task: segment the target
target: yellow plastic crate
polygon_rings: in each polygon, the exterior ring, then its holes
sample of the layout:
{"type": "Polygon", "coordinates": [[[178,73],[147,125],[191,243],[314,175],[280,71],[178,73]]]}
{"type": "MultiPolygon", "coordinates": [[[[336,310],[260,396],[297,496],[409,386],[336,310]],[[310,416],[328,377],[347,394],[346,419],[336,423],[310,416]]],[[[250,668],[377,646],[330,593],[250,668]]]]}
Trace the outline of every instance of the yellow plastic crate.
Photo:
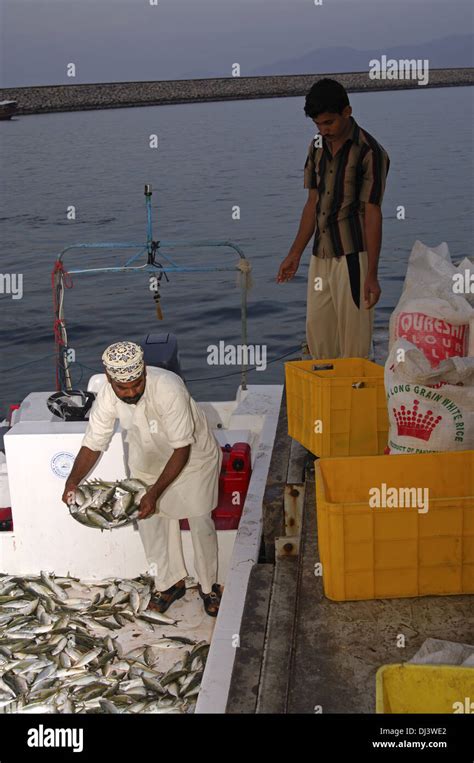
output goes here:
{"type": "Polygon", "coordinates": [[[388,441],[388,417],[384,381],[384,367],[360,358],[345,358],[285,362],[286,389],[289,435],[317,456],[377,455],[383,453],[388,441]],[[330,366],[326,370],[321,366],[330,366]]]}
{"type": "Polygon", "coordinates": [[[442,665],[420,665],[404,663],[381,666],[376,675],[376,713],[444,713],[474,713],[474,668],[442,665]]]}
{"type": "Polygon", "coordinates": [[[336,601],[474,593],[474,450],[442,453],[319,459],[316,463],[316,498],[319,547],[322,566],[324,590],[327,597],[336,601]],[[425,514],[422,507],[370,507],[374,495],[368,492],[374,488],[383,489],[383,483],[388,488],[428,488],[428,510],[425,514]]]}

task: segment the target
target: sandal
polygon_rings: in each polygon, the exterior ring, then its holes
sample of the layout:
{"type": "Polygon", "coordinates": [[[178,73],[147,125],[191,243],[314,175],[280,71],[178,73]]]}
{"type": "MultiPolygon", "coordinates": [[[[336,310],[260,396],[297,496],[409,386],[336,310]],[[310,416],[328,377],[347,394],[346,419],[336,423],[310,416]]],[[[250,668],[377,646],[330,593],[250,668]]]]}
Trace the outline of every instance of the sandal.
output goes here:
{"type": "Polygon", "coordinates": [[[163,614],[171,605],[175,601],[183,597],[186,591],[186,587],[183,580],[178,582],[183,584],[182,585],[176,584],[172,586],[168,589],[162,592],[157,592],[151,596],[147,609],[155,610],[163,614]]]}
{"type": "Polygon", "coordinates": [[[200,584],[198,584],[198,590],[200,595],[204,602],[204,607],[207,614],[212,617],[217,617],[217,616],[222,595],[222,590],[219,584],[215,583],[212,587],[211,593],[204,594],[200,584]]]}

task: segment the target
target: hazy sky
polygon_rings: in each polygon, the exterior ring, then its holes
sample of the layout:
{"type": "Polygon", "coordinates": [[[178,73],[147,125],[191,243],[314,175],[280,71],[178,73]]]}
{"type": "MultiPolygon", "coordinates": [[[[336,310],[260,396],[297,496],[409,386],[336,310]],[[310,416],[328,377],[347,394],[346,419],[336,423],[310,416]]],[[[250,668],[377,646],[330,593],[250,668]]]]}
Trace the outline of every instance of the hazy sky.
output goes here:
{"type": "Polygon", "coordinates": [[[322,7],[315,7],[314,0],[159,0],[156,7],[150,6],[150,0],[0,0],[1,22],[0,87],[71,83],[66,74],[66,63],[74,62],[78,70],[73,83],[230,76],[232,63],[239,62],[242,76],[257,66],[296,56],[319,47],[346,46],[362,49],[428,41],[452,34],[463,34],[472,31],[472,0],[323,0],[322,7]]]}

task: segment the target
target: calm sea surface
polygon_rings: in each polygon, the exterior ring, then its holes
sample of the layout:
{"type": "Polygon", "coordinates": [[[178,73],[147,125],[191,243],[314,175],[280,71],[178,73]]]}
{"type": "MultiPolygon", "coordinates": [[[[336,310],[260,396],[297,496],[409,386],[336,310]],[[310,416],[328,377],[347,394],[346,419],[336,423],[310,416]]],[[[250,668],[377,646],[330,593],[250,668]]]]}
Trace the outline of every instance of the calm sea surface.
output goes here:
{"type": "MultiPolygon", "coordinates": [[[[267,369],[248,374],[250,383],[280,383],[283,379],[283,361],[269,362],[293,351],[304,340],[306,276],[311,249],[308,245],[298,275],[292,283],[277,285],[274,276],[294,237],[307,193],[303,188],[303,168],[308,144],[316,129],[303,112],[304,97],[164,106],[25,116],[0,124],[1,200],[1,273],[23,273],[23,299],[0,293],[0,419],[6,415],[8,404],[21,401],[29,392],[55,389],[51,270],[58,251],[76,242],[146,241],[143,185],[153,184],[154,239],[228,239],[240,245],[253,265],[253,287],[249,294],[249,342],[267,345],[267,369]],[[159,135],[159,149],[149,149],[149,134],[159,135]],[[65,219],[69,205],[76,206],[76,221],[65,219]],[[240,220],[232,220],[232,207],[240,206],[240,220]]],[[[376,326],[385,325],[400,295],[410,249],[417,238],[432,246],[446,240],[455,261],[473,254],[473,173],[472,88],[452,88],[357,94],[350,95],[354,118],[386,147],[392,161],[384,203],[384,239],[379,273],[383,292],[376,314],[376,326]],[[406,207],[406,220],[396,220],[397,205],[406,207]]],[[[184,372],[192,394],[199,400],[233,398],[239,379],[236,367],[207,365],[209,344],[240,342],[240,294],[234,273],[172,275],[162,289],[163,322],[157,321],[147,274],[75,276],[73,288],[66,293],[65,309],[70,341],[82,366],[73,370],[74,385],[85,388],[92,370],[101,371],[100,354],[109,343],[124,338],[140,341],[151,331],[177,333],[184,372]]],[[[231,264],[235,258],[229,249],[177,249],[172,254],[180,264],[231,264]]],[[[82,253],[67,256],[66,267],[119,264],[125,253],[82,253]]]]}

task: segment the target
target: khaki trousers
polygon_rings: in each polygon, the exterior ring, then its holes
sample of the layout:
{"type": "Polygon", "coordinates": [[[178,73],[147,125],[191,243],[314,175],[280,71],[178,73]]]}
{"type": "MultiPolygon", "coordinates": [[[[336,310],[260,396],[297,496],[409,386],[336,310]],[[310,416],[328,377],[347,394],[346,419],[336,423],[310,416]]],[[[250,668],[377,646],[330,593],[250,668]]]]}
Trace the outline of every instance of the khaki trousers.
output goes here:
{"type": "MultiPolygon", "coordinates": [[[[158,514],[153,515],[138,522],[138,526],[148,563],[154,576],[156,591],[164,591],[188,575],[184,560],[179,520],[169,519],[158,514]]],[[[217,582],[217,567],[218,561],[217,538],[214,522],[211,513],[200,516],[188,518],[194,553],[194,564],[197,577],[204,593],[211,593],[213,584],[217,582]]]]}
{"type": "Polygon", "coordinates": [[[309,350],[313,358],[320,359],[326,358],[355,357],[368,358],[371,348],[374,308],[367,310],[364,305],[363,288],[368,268],[368,256],[366,251],[335,258],[322,258],[312,255],[308,275],[306,333],[309,350]]]}

